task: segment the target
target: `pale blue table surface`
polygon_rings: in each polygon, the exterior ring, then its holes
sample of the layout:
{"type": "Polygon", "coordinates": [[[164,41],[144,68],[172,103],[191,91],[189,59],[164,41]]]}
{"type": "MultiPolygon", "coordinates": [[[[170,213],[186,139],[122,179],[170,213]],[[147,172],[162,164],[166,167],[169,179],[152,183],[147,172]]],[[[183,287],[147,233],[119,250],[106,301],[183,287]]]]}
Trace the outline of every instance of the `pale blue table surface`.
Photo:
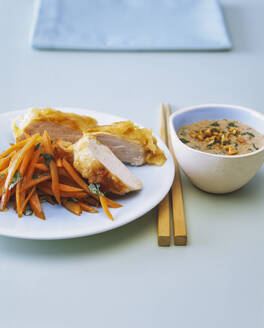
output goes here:
{"type": "MultiPolygon", "coordinates": [[[[184,197],[189,238],[188,247],[158,248],[156,241],[156,211],[152,211],[133,223],[116,230],[99,235],[75,240],[45,242],[18,240],[0,236],[0,326],[4,328],[18,328],[121,327],[131,328],[137,327],[158,328],[162,327],[241,328],[262,328],[264,324],[264,288],[263,284],[264,268],[263,256],[264,244],[264,191],[263,182],[264,168],[258,174],[248,186],[231,195],[215,196],[204,193],[194,188],[187,179],[183,178],[184,197]]],[[[0,0],[0,35],[1,43],[0,106],[1,111],[10,111],[31,106],[79,106],[127,117],[158,132],[158,104],[162,101],[170,101],[177,108],[197,104],[214,102],[245,105],[264,112],[263,82],[264,70],[263,12],[264,4],[263,0],[221,0],[233,43],[233,50],[228,53],[220,52],[138,53],[52,52],[31,50],[28,40],[34,0],[0,0]]]]}

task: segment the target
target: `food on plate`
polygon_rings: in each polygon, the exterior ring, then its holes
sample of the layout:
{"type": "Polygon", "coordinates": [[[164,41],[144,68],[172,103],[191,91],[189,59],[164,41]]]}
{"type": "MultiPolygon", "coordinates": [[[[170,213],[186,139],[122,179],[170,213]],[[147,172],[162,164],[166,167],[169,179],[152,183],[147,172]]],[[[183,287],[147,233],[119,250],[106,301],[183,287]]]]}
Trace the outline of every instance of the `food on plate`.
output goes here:
{"type": "Polygon", "coordinates": [[[141,128],[130,121],[123,121],[114,123],[110,125],[98,126],[96,120],[87,116],[83,116],[71,113],[66,113],[48,108],[42,109],[29,109],[25,115],[14,120],[13,127],[13,131],[16,141],[22,140],[28,136],[39,132],[41,136],[46,129],[50,137],[54,141],[59,139],[73,143],[77,142],[84,134],[95,136],[97,140],[111,149],[112,151],[122,162],[137,166],[145,164],[163,165],[166,160],[166,158],[162,150],[158,147],[156,138],[152,134],[151,129],[141,128]]]}
{"type": "Polygon", "coordinates": [[[183,126],[178,130],[177,134],[179,138],[183,143],[192,148],[205,152],[214,154],[235,155],[245,154],[253,152],[264,146],[264,136],[251,127],[235,120],[219,119],[221,120],[205,120],[183,126]]]}
{"type": "Polygon", "coordinates": [[[9,202],[13,202],[18,216],[29,215],[33,213],[38,217],[45,220],[45,214],[42,207],[42,202],[48,202],[52,204],[61,204],[67,209],[78,216],[84,211],[95,213],[98,211],[93,206],[98,207],[100,203],[109,218],[114,219],[108,207],[119,208],[121,205],[106,197],[104,192],[99,184],[90,183],[81,177],[74,167],[68,162],[66,158],[60,158],[56,156],[56,142],[52,143],[46,130],[42,136],[38,133],[12,145],[0,155],[0,165],[1,169],[0,174],[1,197],[0,210],[6,210],[9,202]]]}
{"type": "Polygon", "coordinates": [[[152,134],[152,130],[145,128],[141,128],[137,126],[131,121],[120,121],[122,122],[117,122],[110,125],[99,126],[87,129],[86,133],[94,136],[103,144],[109,147],[116,156],[123,162],[137,166],[147,163],[148,164],[163,165],[166,160],[166,158],[163,151],[158,147],[156,138],[152,134]]]}
{"type": "Polygon", "coordinates": [[[86,135],[80,139],[77,143],[73,144],[58,141],[58,153],[63,154],[73,165],[78,172],[91,183],[100,184],[102,189],[112,193],[122,195],[131,191],[140,190],[142,187],[142,183],[114,154],[108,147],[102,144],[93,136],[86,135]]]}
{"type": "Polygon", "coordinates": [[[96,213],[95,207],[101,206],[108,217],[114,219],[108,207],[117,208],[122,206],[105,195],[123,195],[130,192],[142,190],[142,182],[122,162],[136,166],[147,164],[163,165],[166,160],[164,153],[157,145],[157,141],[150,129],[141,128],[135,125],[130,121],[117,122],[110,125],[99,126],[94,118],[63,112],[49,108],[43,109],[31,109],[23,116],[13,121],[13,131],[16,142],[0,155],[0,175],[1,195],[0,210],[5,210],[12,199],[19,217],[31,210],[39,218],[46,219],[41,203],[45,201],[51,204],[57,204],[61,205],[74,214],[79,215],[84,211],[96,213]]]}
{"type": "Polygon", "coordinates": [[[32,135],[36,133],[43,135],[44,131],[46,130],[53,141],[60,138],[66,141],[75,142],[82,137],[83,133],[87,128],[94,127],[97,125],[97,121],[93,118],[87,116],[83,116],[72,113],[67,113],[56,110],[49,108],[37,109],[39,108],[34,108],[28,110],[26,114],[21,117],[16,118],[13,123],[13,131],[15,139],[18,141],[25,139],[28,135],[32,135]]]}

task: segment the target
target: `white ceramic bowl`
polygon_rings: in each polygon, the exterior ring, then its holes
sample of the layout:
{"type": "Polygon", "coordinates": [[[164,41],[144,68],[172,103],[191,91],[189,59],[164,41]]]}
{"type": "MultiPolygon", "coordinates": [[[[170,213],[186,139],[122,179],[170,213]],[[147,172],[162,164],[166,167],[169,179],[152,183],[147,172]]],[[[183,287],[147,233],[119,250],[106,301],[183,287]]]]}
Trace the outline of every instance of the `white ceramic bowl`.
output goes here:
{"type": "Polygon", "coordinates": [[[170,130],[173,148],[178,161],[185,174],[188,176],[194,185],[203,190],[212,193],[226,193],[234,191],[242,187],[253,178],[264,162],[264,146],[254,152],[248,154],[228,156],[230,155],[219,155],[203,152],[189,147],[180,141],[176,133],[181,126],[203,120],[210,120],[225,119],[236,120],[251,126],[259,132],[264,134],[264,116],[256,111],[243,107],[238,106],[226,105],[209,104],[185,108],[177,111],[170,116],[170,130]]]}

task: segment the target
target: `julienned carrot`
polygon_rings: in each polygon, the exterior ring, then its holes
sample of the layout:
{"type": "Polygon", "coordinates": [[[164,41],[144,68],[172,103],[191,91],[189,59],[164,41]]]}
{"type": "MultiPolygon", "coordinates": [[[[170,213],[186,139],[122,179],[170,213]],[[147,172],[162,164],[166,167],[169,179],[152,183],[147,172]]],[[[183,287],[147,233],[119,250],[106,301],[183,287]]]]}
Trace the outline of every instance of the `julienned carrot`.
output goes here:
{"type": "MultiPolygon", "coordinates": [[[[64,192],[60,191],[61,197],[68,198],[75,197],[73,198],[80,199],[84,199],[87,195],[84,191],[82,192],[64,192]]],[[[47,186],[41,184],[37,186],[38,190],[39,190],[43,193],[41,194],[45,194],[49,195],[54,196],[53,191],[47,186]]]]}
{"type": "Polygon", "coordinates": [[[94,208],[85,203],[81,202],[79,202],[80,205],[82,209],[83,210],[90,213],[98,213],[98,211],[94,208]]]}
{"type": "MultiPolygon", "coordinates": [[[[19,217],[22,217],[23,212],[21,208],[23,203],[24,203],[25,197],[25,191],[23,190],[21,190],[22,185],[22,181],[19,181],[16,186],[16,202],[17,212],[19,217]]],[[[19,170],[21,177],[24,177],[25,172],[32,157],[34,150],[34,146],[33,144],[26,154],[25,155],[23,159],[20,167],[19,170]]]]}
{"type": "Polygon", "coordinates": [[[23,186],[21,191],[23,191],[39,184],[40,183],[48,180],[52,178],[51,177],[50,175],[45,175],[47,176],[42,176],[38,178],[34,179],[33,179],[26,184],[24,185],[23,186]]]}
{"type": "Polygon", "coordinates": [[[45,152],[53,156],[53,159],[49,162],[49,166],[51,175],[52,185],[52,190],[56,199],[59,204],[61,204],[60,195],[59,183],[59,179],[57,167],[55,162],[54,161],[54,154],[52,146],[50,140],[49,136],[46,130],[45,129],[43,136],[43,144],[45,152]]]}
{"type": "Polygon", "coordinates": [[[8,156],[7,154],[7,157],[1,159],[0,162],[0,171],[6,169],[9,165],[11,160],[15,153],[15,151],[11,152],[8,156]]]}
{"type": "Polygon", "coordinates": [[[5,207],[9,199],[10,195],[8,188],[15,174],[25,155],[30,148],[31,148],[33,144],[34,146],[36,141],[39,136],[39,134],[35,134],[27,140],[22,149],[20,149],[18,153],[12,159],[8,168],[8,172],[4,187],[4,192],[1,199],[0,209],[3,210],[5,207]]]}
{"type": "Polygon", "coordinates": [[[56,163],[57,167],[62,168],[63,166],[62,167],[62,162],[61,158],[58,158],[56,161],[56,163]]]}
{"type": "Polygon", "coordinates": [[[35,164],[38,162],[41,152],[40,148],[39,148],[35,150],[33,155],[32,160],[28,168],[24,181],[23,185],[29,182],[32,178],[35,168],[35,164]]]}
{"type": "Polygon", "coordinates": [[[114,208],[119,208],[123,206],[123,205],[120,204],[110,199],[105,196],[104,196],[106,200],[109,207],[114,208]]]}
{"type": "Polygon", "coordinates": [[[0,154],[0,158],[3,158],[10,154],[11,152],[21,149],[27,142],[27,140],[22,140],[24,141],[21,141],[15,144],[2,153],[0,154]]]}
{"type": "Polygon", "coordinates": [[[82,212],[82,209],[79,203],[78,202],[74,202],[66,199],[62,201],[63,206],[71,212],[76,215],[80,216],[82,212]]]}
{"type": "Polygon", "coordinates": [[[45,164],[41,163],[36,163],[34,166],[35,168],[42,171],[47,172],[49,171],[49,169],[45,164]]]}
{"type": "Polygon", "coordinates": [[[69,162],[64,158],[63,157],[62,162],[63,166],[68,173],[78,185],[84,189],[90,196],[96,199],[98,199],[98,196],[90,191],[89,187],[88,186],[84,181],[79,175],[69,162]]]}
{"type": "MultiPolygon", "coordinates": [[[[83,189],[74,187],[72,186],[60,183],[59,182],[59,187],[60,191],[67,192],[73,192],[71,193],[78,192],[83,192],[83,189]]],[[[49,182],[48,181],[45,185],[50,188],[52,187],[51,183],[49,182]]]]}
{"type": "Polygon", "coordinates": [[[31,207],[35,215],[40,218],[44,220],[46,219],[40,202],[37,192],[33,193],[29,200],[30,204],[31,207]]]}
{"type": "MultiPolygon", "coordinates": [[[[33,192],[34,194],[36,189],[34,186],[31,191],[30,191],[28,195],[24,201],[21,207],[21,212],[23,213],[28,202],[33,194],[33,192]]],[[[19,212],[18,214],[20,214],[19,212]]],[[[22,214],[21,215],[22,217],[22,214]]]]}
{"type": "Polygon", "coordinates": [[[107,200],[106,200],[105,196],[99,195],[100,202],[105,213],[111,220],[115,220],[114,219],[111,213],[108,208],[107,200]]]}

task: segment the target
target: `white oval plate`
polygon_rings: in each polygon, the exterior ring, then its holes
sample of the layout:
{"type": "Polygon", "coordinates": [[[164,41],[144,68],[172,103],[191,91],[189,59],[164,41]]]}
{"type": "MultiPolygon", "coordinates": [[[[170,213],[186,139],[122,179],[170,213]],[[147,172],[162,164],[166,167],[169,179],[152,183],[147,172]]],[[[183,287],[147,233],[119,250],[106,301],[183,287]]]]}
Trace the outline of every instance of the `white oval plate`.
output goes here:
{"type": "MultiPolygon", "coordinates": [[[[124,197],[120,197],[117,201],[124,206],[117,209],[110,209],[115,219],[114,221],[109,220],[100,208],[99,213],[93,214],[83,212],[81,216],[77,216],[72,214],[62,207],[57,205],[43,204],[43,208],[47,219],[44,221],[39,219],[34,216],[24,216],[20,220],[12,208],[7,211],[0,213],[0,235],[9,236],[19,238],[44,240],[73,238],[78,237],[96,234],[119,227],[128,223],[145,214],[158,204],[162,200],[169,190],[173,181],[174,175],[174,163],[171,154],[163,142],[157,137],[160,148],[164,150],[167,160],[165,164],[161,167],[157,166],[147,165],[140,167],[129,167],[134,174],[143,182],[143,189],[138,192],[130,194],[124,197]]],[[[11,122],[16,116],[24,114],[26,110],[3,113],[0,114],[0,130],[1,140],[0,151],[5,150],[10,142],[14,140],[11,127],[11,122]]],[[[63,107],[58,109],[67,112],[71,112],[96,118],[99,124],[110,124],[124,119],[116,116],[89,110],[63,107]]]]}

